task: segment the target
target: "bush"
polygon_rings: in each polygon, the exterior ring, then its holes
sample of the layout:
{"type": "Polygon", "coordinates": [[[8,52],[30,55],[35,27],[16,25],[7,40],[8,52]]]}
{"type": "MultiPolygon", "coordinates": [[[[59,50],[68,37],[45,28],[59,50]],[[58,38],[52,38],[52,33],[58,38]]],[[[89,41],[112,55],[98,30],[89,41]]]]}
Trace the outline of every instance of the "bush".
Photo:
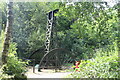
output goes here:
{"type": "Polygon", "coordinates": [[[111,52],[108,53],[113,55],[108,56],[103,56],[99,57],[101,56],[94,58],[93,58],[89,60],[83,60],[79,66],[79,68],[80,72],[74,72],[74,73],[70,75],[70,77],[77,78],[119,78],[119,72],[120,72],[119,68],[120,70],[118,60],[118,56],[116,51],[115,50],[113,54],[113,50],[111,54],[111,52]]]}
{"type": "Polygon", "coordinates": [[[15,77],[13,78],[18,78],[16,77],[20,78],[24,77],[25,79],[25,75],[24,75],[27,69],[26,68],[27,62],[24,62],[20,59],[18,59],[16,49],[17,51],[16,44],[17,43],[14,43],[10,44],[10,47],[8,56],[7,63],[4,67],[3,70],[4,72],[2,73],[7,74],[13,76],[15,77]]]}
{"type": "Polygon", "coordinates": [[[3,69],[5,65],[1,67],[0,70],[0,80],[4,78],[7,78],[12,77],[7,74],[3,74],[3,69]]]}

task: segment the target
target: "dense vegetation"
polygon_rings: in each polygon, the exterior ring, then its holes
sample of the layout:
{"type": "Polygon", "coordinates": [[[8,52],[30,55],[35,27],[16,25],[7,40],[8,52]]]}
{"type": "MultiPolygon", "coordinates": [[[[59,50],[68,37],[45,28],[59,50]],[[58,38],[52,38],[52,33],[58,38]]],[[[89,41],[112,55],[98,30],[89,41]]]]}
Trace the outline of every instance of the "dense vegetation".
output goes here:
{"type": "MultiPolygon", "coordinates": [[[[19,58],[28,58],[29,55],[36,50],[45,48],[44,45],[45,40],[46,24],[47,20],[46,13],[50,11],[55,9],[59,9],[59,12],[56,14],[57,18],[56,23],[57,23],[55,27],[57,27],[57,37],[58,45],[60,48],[64,48],[70,51],[74,57],[71,59],[78,60],[82,60],[82,62],[79,69],[80,69],[80,73],[76,72],[69,77],[80,78],[118,78],[120,70],[119,69],[118,55],[119,51],[120,38],[119,29],[120,31],[119,22],[119,13],[118,11],[119,7],[116,3],[113,7],[111,7],[105,3],[101,3],[79,2],[74,4],[76,5],[72,6],[65,6],[65,3],[42,3],[44,2],[37,3],[35,2],[31,3],[28,2],[24,3],[14,3],[13,11],[14,15],[14,23],[12,29],[12,38],[9,55],[9,61],[7,65],[7,69],[5,74],[9,75],[8,71],[14,71],[9,73],[20,75],[25,72],[25,66],[24,69],[25,63],[19,58]],[[10,67],[16,67],[14,66],[18,66],[19,70],[17,68],[16,70],[10,67]]],[[[6,4],[2,3],[1,3],[0,7],[2,15],[0,17],[1,18],[0,23],[0,33],[1,31],[0,41],[2,41],[3,33],[4,33],[7,19],[6,14],[6,4]]],[[[4,42],[0,42],[0,46],[0,50],[3,50],[1,44],[4,42]]],[[[41,51],[37,52],[42,55],[41,51]]]]}

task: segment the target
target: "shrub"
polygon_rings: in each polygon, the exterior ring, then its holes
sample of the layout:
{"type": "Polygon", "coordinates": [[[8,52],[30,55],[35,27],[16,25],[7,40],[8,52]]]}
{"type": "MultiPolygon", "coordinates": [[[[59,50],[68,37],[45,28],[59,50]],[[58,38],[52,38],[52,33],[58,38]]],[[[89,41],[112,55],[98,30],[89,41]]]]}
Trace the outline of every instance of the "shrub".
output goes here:
{"type": "Polygon", "coordinates": [[[109,56],[103,56],[99,57],[101,56],[87,60],[83,60],[79,66],[79,68],[80,72],[74,72],[74,73],[70,75],[70,77],[77,78],[119,78],[119,71],[120,73],[119,68],[118,57],[117,52],[114,51],[114,54],[113,52],[109,54],[113,54],[109,56]]]}
{"type": "Polygon", "coordinates": [[[14,78],[21,78],[26,76],[23,76],[25,73],[27,69],[26,68],[27,62],[23,62],[22,60],[17,57],[17,51],[16,53],[17,48],[16,47],[16,43],[11,43],[13,44],[10,44],[9,54],[8,55],[7,63],[4,67],[3,70],[5,75],[6,74],[14,76],[14,78]]]}
{"type": "Polygon", "coordinates": [[[5,79],[12,77],[7,74],[3,74],[3,69],[5,65],[3,65],[0,69],[0,80],[4,78],[7,78],[5,79]]]}

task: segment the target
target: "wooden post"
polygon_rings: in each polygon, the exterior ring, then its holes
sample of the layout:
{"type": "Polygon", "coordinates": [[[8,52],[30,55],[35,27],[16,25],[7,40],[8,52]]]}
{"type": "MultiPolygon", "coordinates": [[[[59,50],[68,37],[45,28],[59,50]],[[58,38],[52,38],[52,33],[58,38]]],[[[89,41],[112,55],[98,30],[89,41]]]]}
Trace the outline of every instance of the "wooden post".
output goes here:
{"type": "Polygon", "coordinates": [[[58,61],[57,56],[58,58],[57,53],[56,51],[55,58],[56,56],[55,65],[55,72],[57,72],[58,65],[58,61]]]}
{"type": "Polygon", "coordinates": [[[35,59],[33,59],[33,73],[35,73],[35,59]]]}

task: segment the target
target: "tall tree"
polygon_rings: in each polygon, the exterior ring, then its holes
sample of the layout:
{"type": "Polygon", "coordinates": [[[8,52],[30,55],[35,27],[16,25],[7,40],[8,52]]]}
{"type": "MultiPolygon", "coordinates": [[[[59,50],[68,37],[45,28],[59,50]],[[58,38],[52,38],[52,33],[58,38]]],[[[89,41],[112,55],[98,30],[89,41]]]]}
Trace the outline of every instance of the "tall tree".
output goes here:
{"type": "Polygon", "coordinates": [[[13,4],[12,0],[9,0],[7,6],[8,11],[7,14],[7,22],[5,32],[5,38],[3,47],[2,56],[2,62],[3,64],[7,63],[7,57],[10,43],[11,34],[11,30],[13,23],[13,13],[12,12],[13,4]]]}

